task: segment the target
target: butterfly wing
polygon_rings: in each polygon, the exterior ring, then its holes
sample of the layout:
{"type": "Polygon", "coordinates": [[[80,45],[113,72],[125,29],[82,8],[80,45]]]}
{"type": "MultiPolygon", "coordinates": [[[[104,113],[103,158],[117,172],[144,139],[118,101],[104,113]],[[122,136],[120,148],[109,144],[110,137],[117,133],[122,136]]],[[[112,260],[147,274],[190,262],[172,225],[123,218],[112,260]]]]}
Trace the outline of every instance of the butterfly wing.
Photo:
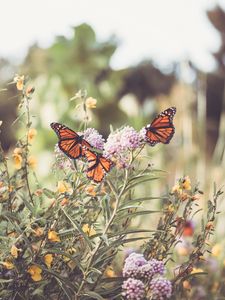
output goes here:
{"type": "Polygon", "coordinates": [[[99,154],[97,154],[89,150],[85,150],[85,155],[88,161],[87,177],[92,180],[96,182],[96,183],[100,183],[103,179],[105,175],[105,173],[108,173],[113,165],[112,161],[106,158],[99,154]]]}
{"type": "Polygon", "coordinates": [[[175,128],[173,124],[173,118],[176,112],[176,108],[175,107],[171,107],[161,113],[154,119],[152,123],[145,128],[146,129],[146,133],[147,141],[151,146],[155,146],[155,144],[160,143],[168,144],[172,138],[174,134],[175,130],[175,128]]]}
{"type": "Polygon", "coordinates": [[[84,151],[83,147],[91,147],[89,143],[80,136],[74,131],[64,125],[63,125],[59,123],[51,123],[51,127],[56,133],[59,139],[58,145],[61,151],[63,151],[66,155],[72,159],[76,159],[84,155],[84,151]]]}

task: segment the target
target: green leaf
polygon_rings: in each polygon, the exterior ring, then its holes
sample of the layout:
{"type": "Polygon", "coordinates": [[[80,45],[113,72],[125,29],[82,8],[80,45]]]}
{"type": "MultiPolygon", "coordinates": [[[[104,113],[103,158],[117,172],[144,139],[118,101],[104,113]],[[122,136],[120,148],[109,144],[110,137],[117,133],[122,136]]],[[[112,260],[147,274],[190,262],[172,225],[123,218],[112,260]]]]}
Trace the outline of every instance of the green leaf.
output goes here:
{"type": "Polygon", "coordinates": [[[55,197],[55,193],[50,190],[46,188],[45,189],[44,187],[43,192],[48,198],[54,198],[55,197]]]}
{"type": "Polygon", "coordinates": [[[87,243],[91,251],[92,249],[92,245],[90,239],[88,237],[83,231],[79,224],[74,220],[72,220],[71,216],[67,214],[67,213],[61,206],[60,208],[71,223],[75,229],[77,229],[79,232],[83,237],[87,243]]]}
{"type": "Polygon", "coordinates": [[[150,214],[156,213],[160,213],[161,211],[145,210],[141,211],[131,212],[127,214],[127,213],[123,215],[119,214],[118,214],[114,220],[114,222],[119,221],[124,218],[132,218],[136,216],[150,214]]]}
{"type": "Polygon", "coordinates": [[[129,204],[140,203],[144,201],[159,200],[167,200],[167,197],[142,197],[144,198],[130,199],[126,200],[126,202],[122,204],[119,208],[121,208],[129,203],[129,204]]]}
{"type": "Polygon", "coordinates": [[[146,179],[146,176],[143,176],[139,179],[141,180],[135,180],[135,182],[130,184],[129,183],[126,189],[125,188],[125,192],[126,192],[131,189],[135,187],[135,186],[145,182],[156,180],[161,178],[159,177],[149,177],[149,175],[146,179]]]}
{"type": "Polygon", "coordinates": [[[107,235],[110,237],[108,238],[113,238],[113,237],[125,235],[129,234],[144,233],[156,232],[156,230],[152,230],[140,229],[129,229],[131,230],[126,230],[119,232],[114,233],[107,235]]]}

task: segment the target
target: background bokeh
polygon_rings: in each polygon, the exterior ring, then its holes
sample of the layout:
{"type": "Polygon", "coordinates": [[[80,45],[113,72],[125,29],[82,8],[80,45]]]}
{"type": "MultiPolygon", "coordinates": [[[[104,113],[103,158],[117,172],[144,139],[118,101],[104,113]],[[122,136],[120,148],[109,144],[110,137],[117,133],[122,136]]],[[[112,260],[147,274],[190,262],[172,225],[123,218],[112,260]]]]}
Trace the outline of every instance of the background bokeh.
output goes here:
{"type": "MultiPolygon", "coordinates": [[[[225,1],[141,1],[143,2],[115,1],[110,4],[103,1],[74,1],[66,0],[62,2],[46,1],[31,2],[23,0],[18,2],[9,1],[2,5],[3,16],[0,32],[1,43],[0,52],[0,118],[3,122],[1,129],[1,141],[6,152],[10,154],[15,144],[16,138],[20,136],[20,123],[11,124],[18,116],[18,99],[15,87],[9,84],[16,73],[24,74],[30,77],[36,90],[32,104],[33,126],[39,131],[33,147],[33,151],[38,160],[37,173],[43,180],[51,182],[49,172],[53,159],[53,153],[56,137],[48,125],[53,121],[61,122],[77,130],[83,117],[82,113],[77,113],[75,101],[68,101],[81,89],[87,90],[88,95],[98,99],[97,108],[92,111],[90,126],[95,127],[107,138],[111,124],[115,129],[125,124],[132,125],[138,130],[150,122],[156,114],[170,106],[177,106],[177,113],[175,119],[176,133],[170,145],[165,147],[158,145],[148,150],[155,166],[168,172],[167,181],[171,186],[180,175],[188,174],[195,182],[199,181],[202,188],[206,190],[206,197],[211,192],[214,180],[220,187],[224,183],[225,173],[225,51],[225,1]]],[[[157,185],[153,186],[153,191],[165,188],[157,185]]]]}

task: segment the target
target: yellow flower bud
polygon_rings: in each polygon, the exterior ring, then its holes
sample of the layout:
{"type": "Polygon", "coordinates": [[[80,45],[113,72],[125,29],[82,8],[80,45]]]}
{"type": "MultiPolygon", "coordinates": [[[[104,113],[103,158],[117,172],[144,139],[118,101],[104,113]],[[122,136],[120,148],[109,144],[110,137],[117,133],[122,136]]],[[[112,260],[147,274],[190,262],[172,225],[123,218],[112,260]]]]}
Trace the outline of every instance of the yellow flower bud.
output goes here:
{"type": "Polygon", "coordinates": [[[35,169],[37,166],[37,159],[33,156],[29,156],[28,159],[28,165],[32,168],[30,169],[35,169]]]}
{"type": "Polygon", "coordinates": [[[91,236],[96,234],[96,231],[92,228],[94,227],[89,228],[91,227],[87,224],[84,224],[82,228],[82,230],[86,233],[87,233],[88,236],[91,236]]]}
{"type": "Polygon", "coordinates": [[[7,260],[8,261],[2,262],[2,264],[5,268],[9,270],[14,268],[14,264],[11,262],[7,260]]]}
{"type": "Polygon", "coordinates": [[[22,251],[20,250],[22,249],[18,249],[15,245],[12,245],[10,252],[13,257],[17,258],[18,256],[18,252],[22,251]]]}
{"type": "Polygon", "coordinates": [[[44,257],[44,261],[47,267],[50,268],[53,261],[53,255],[51,254],[46,254],[44,257]]]}
{"type": "Polygon", "coordinates": [[[52,242],[60,242],[61,241],[58,235],[55,231],[51,230],[48,232],[48,239],[52,242]]]}
{"type": "Polygon", "coordinates": [[[96,108],[97,100],[91,97],[90,97],[86,99],[85,103],[87,108],[91,109],[96,108]]]}
{"type": "Polygon", "coordinates": [[[32,276],[30,277],[34,280],[32,281],[40,281],[42,279],[41,272],[42,274],[42,270],[39,266],[35,265],[33,265],[29,267],[27,272],[32,276]]]}
{"type": "Polygon", "coordinates": [[[28,132],[28,142],[31,143],[33,141],[37,134],[37,130],[33,128],[30,128],[28,132]]]}

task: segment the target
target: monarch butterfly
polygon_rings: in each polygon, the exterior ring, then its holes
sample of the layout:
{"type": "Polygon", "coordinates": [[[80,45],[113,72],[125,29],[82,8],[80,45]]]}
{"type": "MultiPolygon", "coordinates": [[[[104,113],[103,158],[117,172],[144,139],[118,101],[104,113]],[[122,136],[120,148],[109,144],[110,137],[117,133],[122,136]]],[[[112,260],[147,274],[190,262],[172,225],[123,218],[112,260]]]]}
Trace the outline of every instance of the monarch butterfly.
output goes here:
{"type": "Polygon", "coordinates": [[[95,153],[87,149],[86,151],[85,149],[85,155],[87,159],[88,162],[87,177],[92,180],[98,183],[102,181],[105,175],[105,173],[108,173],[113,165],[113,162],[102,155],[97,153],[95,153]]]}
{"type": "Polygon", "coordinates": [[[76,132],[62,124],[53,122],[55,123],[50,124],[51,128],[55,131],[59,139],[58,145],[61,151],[63,151],[68,157],[72,159],[76,159],[82,156],[84,156],[84,152],[86,148],[91,148],[91,145],[84,139],[82,135],[78,135],[76,132]]]}
{"type": "Polygon", "coordinates": [[[175,107],[171,107],[162,112],[153,120],[151,124],[150,124],[145,127],[146,131],[146,135],[147,141],[150,145],[151,146],[155,146],[156,144],[162,142],[160,143],[168,144],[172,138],[174,134],[175,130],[175,128],[173,124],[173,118],[176,112],[176,108],[175,107]]]}

